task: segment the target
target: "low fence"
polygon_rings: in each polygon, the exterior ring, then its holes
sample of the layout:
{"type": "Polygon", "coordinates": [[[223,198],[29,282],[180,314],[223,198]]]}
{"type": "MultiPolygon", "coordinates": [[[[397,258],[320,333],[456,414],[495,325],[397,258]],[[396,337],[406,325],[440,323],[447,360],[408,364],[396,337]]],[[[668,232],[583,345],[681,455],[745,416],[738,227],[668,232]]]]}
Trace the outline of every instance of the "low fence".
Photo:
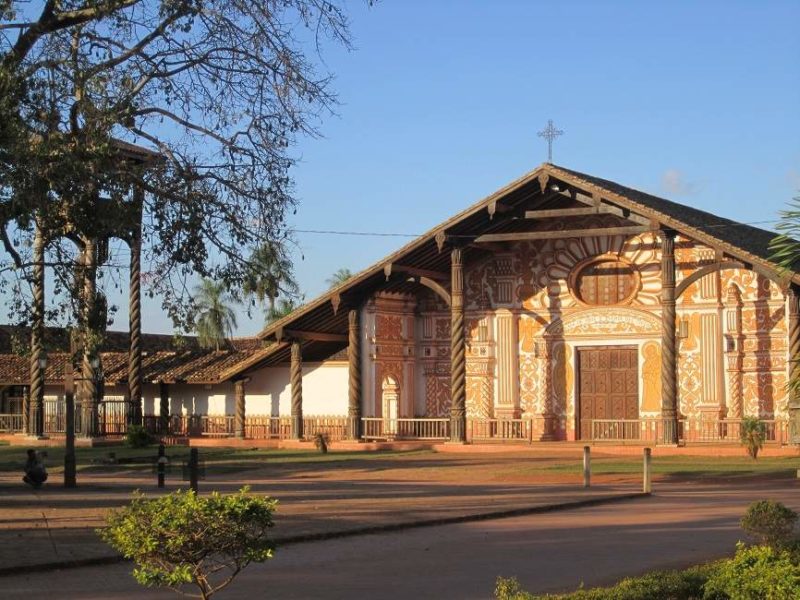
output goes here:
{"type": "MultiPolygon", "coordinates": [[[[589,441],[619,443],[659,443],[663,438],[665,420],[658,418],[647,418],[645,419],[603,419],[591,421],[589,441]]],[[[689,443],[740,444],[742,419],[680,419],[678,423],[678,443],[689,443]]],[[[765,427],[765,442],[780,445],[790,443],[789,422],[785,420],[761,420],[765,427]]]]}
{"type": "Polygon", "coordinates": [[[477,443],[502,442],[526,442],[531,443],[542,438],[545,433],[545,419],[536,417],[523,419],[468,419],[467,440],[477,443]]]}
{"type": "Polygon", "coordinates": [[[5,413],[0,415],[0,432],[9,433],[21,432],[23,428],[23,415],[16,413],[5,413]]]}
{"type": "MultiPolygon", "coordinates": [[[[413,440],[438,441],[450,439],[450,418],[394,418],[362,417],[362,440],[413,440]]],[[[581,432],[583,441],[620,444],[657,444],[662,441],[666,421],[659,418],[637,419],[596,419],[584,424],[581,432]]],[[[143,426],[155,436],[198,437],[235,437],[235,417],[231,415],[170,415],[165,421],[159,415],[144,415],[143,426]]],[[[515,443],[532,443],[542,438],[545,431],[545,421],[541,418],[520,419],[467,419],[467,440],[476,443],[506,442],[515,443]]],[[[678,443],[701,444],[740,444],[742,419],[683,419],[678,421],[678,443]]],[[[286,416],[250,415],[245,418],[245,438],[255,440],[292,440],[292,417],[286,416]]],[[[106,400],[98,406],[97,436],[119,436],[127,433],[129,404],[123,400],[106,400]]],[[[327,435],[330,441],[348,439],[348,418],[343,416],[310,415],[303,418],[303,438],[307,440],[321,433],[327,435]]],[[[63,435],[66,427],[66,410],[63,402],[45,401],[44,434],[63,435]]],[[[788,420],[763,420],[766,443],[780,445],[792,443],[788,420]]],[[[23,415],[19,413],[0,414],[0,433],[17,433],[23,431],[23,415]]],[[[75,431],[79,434],[84,432],[84,423],[88,416],[81,403],[75,402],[75,431]]]]}
{"type": "Polygon", "coordinates": [[[449,438],[449,418],[383,418],[362,418],[362,438],[366,440],[444,440],[449,438]]]}

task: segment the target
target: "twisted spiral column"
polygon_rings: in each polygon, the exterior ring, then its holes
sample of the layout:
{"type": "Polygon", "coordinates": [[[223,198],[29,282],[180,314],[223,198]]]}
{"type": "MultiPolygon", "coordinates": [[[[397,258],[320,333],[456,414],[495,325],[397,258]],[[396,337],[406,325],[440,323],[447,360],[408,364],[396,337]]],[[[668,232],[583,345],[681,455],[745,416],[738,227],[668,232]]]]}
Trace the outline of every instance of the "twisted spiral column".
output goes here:
{"type": "Polygon", "coordinates": [[[87,237],[84,241],[81,272],[83,286],[82,295],[82,357],[81,364],[82,382],[83,434],[87,437],[95,437],[98,432],[98,418],[99,406],[97,373],[91,363],[97,350],[95,339],[90,339],[93,332],[91,328],[91,317],[94,313],[96,300],[96,269],[97,249],[96,240],[87,237]]]}
{"type": "Polygon", "coordinates": [[[141,426],[142,420],[142,331],[141,308],[141,231],[136,231],[129,244],[131,252],[130,263],[129,306],[129,330],[130,340],[128,368],[128,387],[130,407],[129,414],[129,423],[141,426]]]}
{"type": "Polygon", "coordinates": [[[234,385],[235,408],[234,427],[235,438],[245,439],[246,407],[246,388],[247,378],[235,380],[234,385]]]}
{"type": "Polygon", "coordinates": [[[361,431],[361,378],[359,324],[359,312],[355,309],[348,312],[348,371],[349,377],[348,384],[348,439],[356,440],[360,439],[361,431]]]}
{"type": "Polygon", "coordinates": [[[451,251],[451,403],[450,440],[454,442],[464,442],[466,438],[466,354],[464,323],[463,272],[463,257],[461,248],[456,248],[451,251]]]}
{"type": "Polygon", "coordinates": [[[797,303],[800,298],[800,291],[795,285],[791,285],[787,291],[788,315],[789,360],[789,371],[790,375],[789,398],[790,440],[796,443],[800,438],[800,308],[797,303]]]}
{"type": "Polygon", "coordinates": [[[744,339],[742,325],[742,309],[743,305],[740,292],[736,286],[732,285],[728,290],[726,302],[729,306],[726,310],[728,331],[727,332],[729,348],[726,352],[727,364],[729,379],[729,407],[728,418],[739,419],[743,417],[743,345],[744,339]]]}
{"type": "Polygon", "coordinates": [[[674,250],[675,232],[670,230],[661,231],[662,240],[661,275],[662,337],[662,397],[661,414],[663,425],[661,441],[666,444],[677,444],[678,440],[677,409],[677,383],[676,340],[675,261],[674,250]]]}
{"type": "Polygon", "coordinates": [[[291,346],[290,378],[291,392],[291,414],[292,438],[299,440],[303,438],[303,422],[302,399],[302,358],[300,342],[294,341],[291,346]]]}
{"type": "Polygon", "coordinates": [[[45,277],[44,256],[45,242],[43,233],[37,222],[35,230],[33,248],[33,271],[32,292],[33,298],[32,313],[30,377],[30,391],[29,410],[33,413],[29,416],[27,433],[40,438],[44,435],[44,402],[45,370],[39,363],[45,357],[43,341],[44,330],[45,296],[45,277]]]}

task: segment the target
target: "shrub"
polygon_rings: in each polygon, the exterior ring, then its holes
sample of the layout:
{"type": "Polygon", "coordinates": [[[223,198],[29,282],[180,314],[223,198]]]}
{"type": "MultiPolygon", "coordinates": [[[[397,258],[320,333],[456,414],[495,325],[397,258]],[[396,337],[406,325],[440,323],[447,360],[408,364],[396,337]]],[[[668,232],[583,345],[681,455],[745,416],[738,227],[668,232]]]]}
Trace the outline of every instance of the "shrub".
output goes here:
{"type": "Polygon", "coordinates": [[[133,448],[142,448],[151,444],[153,440],[148,432],[144,427],[137,425],[129,425],[125,439],[126,445],[133,448]]]}
{"type": "Polygon", "coordinates": [[[516,579],[497,578],[494,597],[498,600],[627,600],[660,599],[682,600],[702,597],[704,585],[716,568],[716,564],[710,564],[693,567],[683,571],[657,571],[638,577],[624,579],[612,587],[602,588],[582,589],[569,594],[559,595],[533,595],[522,590],[516,579]]]}
{"type": "Polygon", "coordinates": [[[764,544],[776,549],[786,547],[793,541],[795,528],[798,518],[798,514],[781,503],[769,500],[763,500],[752,503],[748,508],[740,523],[743,530],[764,544]]]}
{"type": "Polygon", "coordinates": [[[744,417],[741,422],[741,430],[740,437],[742,445],[744,445],[750,457],[757,460],[758,452],[762,449],[766,436],[766,425],[759,419],[752,417],[744,417]]]}
{"type": "Polygon", "coordinates": [[[183,594],[182,586],[195,585],[200,591],[200,598],[207,599],[230,583],[239,572],[252,562],[263,562],[273,556],[274,546],[266,533],[273,525],[272,514],[278,501],[269,498],[250,494],[246,486],[236,494],[223,496],[217,493],[207,497],[199,497],[192,491],[180,491],[155,499],[147,499],[137,492],[129,506],[111,512],[107,518],[108,528],[98,531],[99,535],[126,558],[135,561],[133,576],[141,585],[167,587],[183,594]]]}
{"type": "Polygon", "coordinates": [[[322,453],[328,453],[328,448],[329,438],[327,434],[321,432],[314,435],[314,443],[316,448],[322,453]]]}
{"type": "Polygon", "coordinates": [[[737,552],[733,559],[722,562],[717,570],[709,579],[705,586],[703,598],[710,600],[728,599],[733,600],[783,600],[800,598],[800,568],[788,550],[780,550],[767,546],[747,546],[740,542],[737,546],[737,552]]]}

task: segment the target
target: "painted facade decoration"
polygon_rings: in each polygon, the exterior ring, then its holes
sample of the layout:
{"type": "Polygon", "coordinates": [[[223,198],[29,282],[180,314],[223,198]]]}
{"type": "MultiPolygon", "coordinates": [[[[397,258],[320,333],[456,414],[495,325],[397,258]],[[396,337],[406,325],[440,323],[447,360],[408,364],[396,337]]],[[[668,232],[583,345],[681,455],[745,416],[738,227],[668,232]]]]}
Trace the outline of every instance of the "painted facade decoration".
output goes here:
{"type": "MultiPolygon", "coordinates": [[[[580,376],[579,349],[591,346],[636,348],[639,418],[657,417],[661,409],[661,245],[654,232],[637,235],[512,242],[505,251],[465,265],[465,314],[467,349],[467,415],[476,418],[529,418],[537,420],[541,439],[575,439],[578,428],[580,376]]],[[[787,417],[787,341],[786,298],[778,284],[748,269],[731,268],[709,273],[688,286],[677,300],[679,411],[684,418],[738,418],[748,414],[768,419],[787,417]]],[[[368,329],[374,333],[366,362],[372,373],[364,402],[365,410],[380,416],[380,384],[387,374],[400,382],[400,416],[448,417],[450,398],[450,308],[429,289],[418,293],[392,296],[378,293],[363,310],[368,329]]],[[[680,235],[676,240],[676,284],[716,259],[713,249],[680,235]]],[[[614,225],[612,216],[593,216],[580,224],[586,228],[614,225]]]]}

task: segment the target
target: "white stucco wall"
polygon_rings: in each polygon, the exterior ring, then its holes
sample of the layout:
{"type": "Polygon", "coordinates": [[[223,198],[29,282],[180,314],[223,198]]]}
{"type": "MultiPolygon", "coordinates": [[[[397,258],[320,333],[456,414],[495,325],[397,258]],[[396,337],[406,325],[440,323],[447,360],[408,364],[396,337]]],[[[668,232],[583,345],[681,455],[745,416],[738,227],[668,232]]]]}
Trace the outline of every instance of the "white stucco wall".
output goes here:
{"type": "MultiPolygon", "coordinates": [[[[330,361],[326,363],[309,363],[303,367],[303,413],[309,416],[317,415],[346,416],[348,405],[348,367],[345,361],[330,361]]],[[[288,416],[291,412],[291,390],[288,366],[262,369],[250,374],[250,380],[246,385],[246,414],[251,415],[288,416]]],[[[235,410],[234,383],[228,382],[214,385],[190,384],[169,384],[170,414],[185,415],[196,414],[205,415],[233,415],[235,410]]],[[[158,384],[146,383],[143,387],[143,415],[155,415],[159,414],[160,388],[158,384]]],[[[45,400],[63,400],[63,386],[47,385],[45,389],[45,400]]],[[[106,398],[121,399],[127,395],[127,386],[109,386],[105,390],[106,398]]]]}

